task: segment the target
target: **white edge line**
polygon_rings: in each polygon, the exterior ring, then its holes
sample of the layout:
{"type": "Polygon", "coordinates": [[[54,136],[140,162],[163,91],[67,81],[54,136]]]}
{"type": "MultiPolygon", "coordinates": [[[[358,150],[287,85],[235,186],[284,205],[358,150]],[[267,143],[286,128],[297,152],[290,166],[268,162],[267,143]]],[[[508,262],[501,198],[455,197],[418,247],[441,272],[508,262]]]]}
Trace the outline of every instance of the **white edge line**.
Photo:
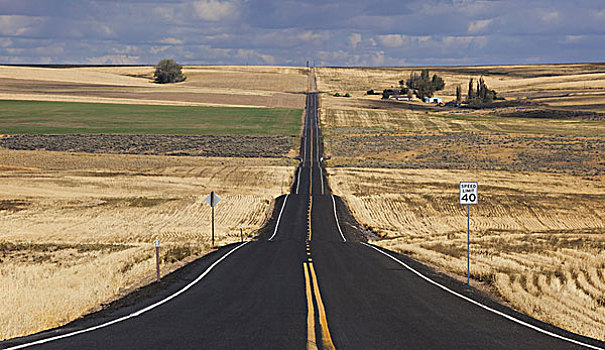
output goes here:
{"type": "Polygon", "coordinates": [[[299,164],[298,170],[297,168],[298,172],[298,176],[296,190],[296,194],[298,194],[300,185],[300,174],[302,170],[301,166],[299,164]]]}
{"type": "Polygon", "coordinates": [[[306,135],[303,135],[304,140],[303,145],[303,162],[305,162],[307,157],[306,155],[307,151],[306,149],[307,137],[306,135]]]}
{"type": "Polygon", "coordinates": [[[321,192],[322,196],[324,193],[325,195],[324,186],[323,169],[322,171],[321,163],[319,166],[320,170],[321,187],[321,192]]]}
{"type": "Polygon", "coordinates": [[[338,229],[343,240],[343,242],[346,242],[346,238],[344,236],[340,226],[339,221],[337,216],[336,207],[334,196],[333,194],[331,195],[332,199],[334,211],[334,214],[336,221],[338,229]]]}
{"type": "Polygon", "coordinates": [[[284,210],[289,194],[287,194],[282,205],[282,207],[278,216],[278,217],[274,231],[273,235],[269,238],[269,241],[271,241],[275,236],[278,230],[278,229],[282,214],[284,210]]]}
{"type": "Polygon", "coordinates": [[[371,245],[361,241],[361,243],[379,252],[395,261],[426,281],[454,295],[486,310],[501,316],[509,320],[532,329],[541,333],[585,347],[597,350],[605,350],[605,349],[562,336],[535,326],[499,311],[478,302],[472,299],[452,290],[445,286],[425,276],[398,259],[371,245]]]}
{"type": "Polygon", "coordinates": [[[6,350],[14,350],[42,344],[56,340],[73,336],[103,328],[138,316],[159,306],[175,298],[189,289],[203,278],[217,265],[226,258],[237,250],[250,242],[248,241],[241,244],[231,250],[216,261],[194,280],[178,291],[171,295],[159,301],[140,310],[123,317],[95,326],[77,331],[57,336],[39,340],[34,342],[19,345],[5,349],[6,350]]]}

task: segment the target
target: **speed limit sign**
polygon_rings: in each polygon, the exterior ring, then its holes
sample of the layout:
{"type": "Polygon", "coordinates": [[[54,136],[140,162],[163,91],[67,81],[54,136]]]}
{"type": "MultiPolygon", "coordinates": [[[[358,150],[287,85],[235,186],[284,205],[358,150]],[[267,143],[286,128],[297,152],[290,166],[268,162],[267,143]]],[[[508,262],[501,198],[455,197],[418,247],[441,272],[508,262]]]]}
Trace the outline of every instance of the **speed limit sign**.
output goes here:
{"type": "Polygon", "coordinates": [[[460,182],[460,205],[478,205],[478,182],[460,182]]]}
{"type": "Polygon", "coordinates": [[[459,195],[461,205],[467,205],[467,285],[470,285],[470,205],[478,205],[478,182],[460,182],[460,191],[459,195]]]}

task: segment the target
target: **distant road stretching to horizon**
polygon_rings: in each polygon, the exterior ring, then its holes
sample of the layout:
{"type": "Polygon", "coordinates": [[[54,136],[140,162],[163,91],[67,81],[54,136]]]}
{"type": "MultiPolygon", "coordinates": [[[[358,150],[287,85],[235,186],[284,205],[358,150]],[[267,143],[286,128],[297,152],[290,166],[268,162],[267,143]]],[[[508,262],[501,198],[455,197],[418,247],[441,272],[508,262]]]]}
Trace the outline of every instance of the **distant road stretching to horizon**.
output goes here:
{"type": "Polygon", "coordinates": [[[336,348],[353,349],[598,349],[605,348],[603,342],[573,334],[523,315],[497,303],[459,282],[439,274],[408,258],[368,244],[363,233],[344,223],[353,221],[340,198],[332,196],[323,162],[323,148],[317,109],[317,92],[307,93],[304,133],[301,142],[301,161],[290,193],[277,199],[275,214],[258,240],[227,246],[198,260],[161,289],[143,289],[137,299],[118,308],[91,315],[60,328],[0,343],[0,348],[83,349],[330,349],[336,348]]]}

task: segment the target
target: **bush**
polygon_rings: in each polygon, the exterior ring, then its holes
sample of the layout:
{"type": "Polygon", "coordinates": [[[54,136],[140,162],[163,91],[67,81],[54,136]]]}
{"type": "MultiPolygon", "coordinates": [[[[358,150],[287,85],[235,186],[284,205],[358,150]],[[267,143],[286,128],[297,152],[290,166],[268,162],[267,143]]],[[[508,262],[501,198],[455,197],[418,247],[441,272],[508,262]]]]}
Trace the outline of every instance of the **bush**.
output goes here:
{"type": "Polygon", "coordinates": [[[157,64],[155,68],[154,79],[156,83],[164,84],[165,83],[175,83],[184,81],[186,78],[182,73],[182,66],[177,63],[171,59],[164,59],[157,64]]]}

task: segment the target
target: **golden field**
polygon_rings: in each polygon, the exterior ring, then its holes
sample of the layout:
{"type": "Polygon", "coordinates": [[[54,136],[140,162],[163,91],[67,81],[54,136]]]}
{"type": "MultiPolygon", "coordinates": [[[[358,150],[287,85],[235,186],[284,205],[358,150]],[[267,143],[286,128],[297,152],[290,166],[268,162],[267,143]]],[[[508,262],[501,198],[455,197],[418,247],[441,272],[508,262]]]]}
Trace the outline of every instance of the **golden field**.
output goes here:
{"type": "Polygon", "coordinates": [[[470,208],[471,274],[473,285],[486,288],[520,311],[544,321],[578,333],[599,339],[605,339],[605,198],[605,184],[601,181],[582,180],[572,176],[555,174],[478,171],[346,168],[334,168],[329,170],[333,191],[345,199],[352,213],[359,222],[380,236],[377,244],[391,250],[402,252],[460,278],[466,276],[467,207],[458,204],[458,182],[473,180],[479,181],[479,204],[470,208]]]}
{"type": "Polygon", "coordinates": [[[203,200],[213,189],[223,200],[216,206],[216,234],[218,246],[239,241],[239,226],[243,227],[248,240],[270,215],[273,198],[288,192],[295,164],[287,159],[175,157],[0,150],[0,166],[2,181],[0,190],[0,339],[11,338],[62,325],[86,313],[97,310],[104,304],[155,280],[154,239],[160,239],[163,275],[211,250],[210,208],[203,200]]]}
{"type": "MultiPolygon", "coordinates": [[[[426,68],[444,78],[446,85],[444,91],[439,91],[435,94],[443,98],[444,102],[454,99],[456,85],[461,84],[464,94],[467,90],[469,78],[477,79],[482,76],[490,88],[496,90],[500,96],[510,99],[522,99],[544,104],[548,107],[578,108],[585,110],[601,112],[605,111],[605,63],[587,63],[581,64],[532,65],[475,66],[471,67],[418,67],[334,68],[324,67],[316,68],[318,89],[327,93],[348,92],[354,97],[370,101],[377,99],[381,96],[366,96],[365,92],[371,89],[381,93],[384,88],[397,87],[400,80],[406,80],[412,72],[419,73],[421,69],[426,68]]],[[[347,104],[347,99],[337,99],[327,98],[325,102],[343,104],[347,104]]]]}
{"type": "Polygon", "coordinates": [[[466,276],[466,208],[458,204],[458,181],[479,181],[479,205],[471,207],[471,282],[519,311],[574,332],[605,340],[605,161],[605,122],[602,118],[605,108],[605,64],[580,64],[571,65],[464,67],[432,67],[431,71],[445,78],[446,90],[436,94],[446,101],[453,98],[455,85],[461,83],[464,91],[469,78],[483,75],[489,87],[516,104],[478,110],[438,107],[430,104],[380,101],[380,96],[366,96],[365,91],[394,87],[412,71],[420,72],[420,68],[317,68],[318,89],[331,93],[321,96],[320,111],[330,181],[334,192],[344,198],[358,222],[376,234],[376,244],[407,254],[459,279],[466,276]],[[351,98],[333,97],[334,92],[350,92],[351,98]]]}
{"type": "Polygon", "coordinates": [[[260,107],[279,108],[303,108],[305,99],[303,93],[307,85],[307,69],[295,67],[224,66],[188,66],[183,68],[183,73],[188,77],[186,81],[176,84],[156,84],[152,82],[154,67],[95,67],[73,68],[47,68],[0,66],[0,99],[13,100],[113,103],[159,105],[220,106],[260,107]]]}

